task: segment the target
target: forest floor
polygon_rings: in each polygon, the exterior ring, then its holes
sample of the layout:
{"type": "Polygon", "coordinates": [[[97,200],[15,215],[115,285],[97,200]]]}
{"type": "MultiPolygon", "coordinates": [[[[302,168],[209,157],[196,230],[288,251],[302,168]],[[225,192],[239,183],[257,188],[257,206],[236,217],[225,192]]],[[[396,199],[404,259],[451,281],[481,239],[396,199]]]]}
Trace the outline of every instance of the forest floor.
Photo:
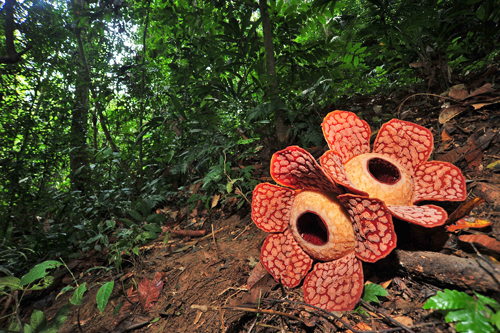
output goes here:
{"type": "MultiPolygon", "coordinates": [[[[235,202],[230,200],[218,205],[209,213],[200,209],[188,212],[172,229],[205,229],[205,235],[201,237],[172,237],[165,243],[163,237],[141,247],[141,256],[125,258],[122,271],[118,276],[115,271],[95,270],[85,273],[90,267],[107,265],[106,255],[102,253],[89,253],[69,264],[79,282],[90,286],[80,306],[72,306],[70,313],[60,332],[347,332],[369,331],[392,332],[455,332],[454,324],[447,324],[440,311],[421,309],[426,300],[444,288],[461,290],[470,294],[474,290],[500,301],[499,271],[500,241],[500,163],[495,165],[500,159],[500,90],[490,85],[492,77],[483,77],[444,92],[442,96],[408,93],[407,98],[395,100],[390,96],[360,97],[351,99],[338,109],[361,112],[374,131],[379,128],[384,113],[391,113],[397,117],[429,128],[435,136],[433,159],[449,161],[461,168],[467,180],[468,200],[481,196],[486,201],[474,206],[472,212],[461,210],[462,215],[492,222],[491,227],[448,231],[445,226],[427,230],[395,219],[398,247],[388,257],[373,264],[363,264],[366,283],[378,283],[389,293],[370,305],[360,304],[358,310],[341,313],[325,313],[304,304],[302,287],[288,289],[277,284],[268,273],[248,291],[246,287],[248,276],[259,259],[261,245],[267,235],[252,222],[249,203],[237,211],[235,202]],[[160,272],[159,297],[146,312],[138,306],[130,311],[131,316],[112,315],[118,304],[126,301],[127,289],[136,287],[145,278],[152,280],[160,272]],[[113,280],[116,284],[102,316],[96,305],[96,294],[101,284],[113,280]],[[476,237],[463,242],[463,235],[476,237]],[[493,280],[492,284],[485,281],[489,275],[493,280]]],[[[31,309],[46,298],[52,299],[47,306],[38,304],[49,320],[67,303],[71,293],[54,298],[71,278],[62,276],[58,287],[49,294],[45,293],[24,303],[22,322],[29,322],[31,309]]],[[[261,181],[270,181],[269,164],[272,151],[264,152],[252,164],[258,166],[254,176],[261,181]]],[[[460,203],[436,203],[452,213],[459,207],[460,203]]],[[[309,151],[316,157],[322,154],[326,147],[318,147],[309,151]]],[[[165,207],[164,212],[173,216],[179,208],[165,207]]]]}

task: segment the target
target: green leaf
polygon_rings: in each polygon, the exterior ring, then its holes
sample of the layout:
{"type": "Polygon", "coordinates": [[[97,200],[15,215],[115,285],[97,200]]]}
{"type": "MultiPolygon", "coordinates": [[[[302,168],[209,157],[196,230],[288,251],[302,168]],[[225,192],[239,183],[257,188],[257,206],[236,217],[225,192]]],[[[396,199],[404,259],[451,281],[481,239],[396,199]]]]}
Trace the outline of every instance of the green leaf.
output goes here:
{"type": "Polygon", "coordinates": [[[71,290],[73,290],[76,288],[74,287],[69,285],[65,287],[59,292],[59,293],[56,297],[56,299],[57,301],[58,297],[62,295],[71,290]]]}
{"type": "Polygon", "coordinates": [[[445,289],[444,292],[439,292],[425,303],[423,309],[436,309],[448,312],[445,318],[448,323],[452,322],[456,323],[455,327],[458,332],[468,332],[475,333],[483,332],[487,333],[495,330],[490,324],[485,311],[485,305],[489,305],[493,307],[498,307],[498,303],[492,299],[478,294],[478,301],[471,296],[459,291],[445,289]]]}
{"type": "Polygon", "coordinates": [[[41,331],[38,332],[40,333],[56,333],[60,330],[59,329],[64,323],[68,316],[70,309],[70,303],[67,303],[58,311],[55,317],[47,327],[46,327],[41,331]]]}
{"type": "MultiPolygon", "coordinates": [[[[134,222],[130,220],[125,218],[121,218],[121,222],[122,220],[128,227],[132,227],[132,226],[136,225],[136,222],[134,222]]],[[[142,222],[141,220],[140,222],[142,222]]]]}
{"type": "Polygon", "coordinates": [[[29,290],[42,290],[48,288],[53,283],[54,279],[54,277],[52,276],[46,276],[42,279],[35,285],[30,286],[29,290]]]}
{"type": "Polygon", "coordinates": [[[34,309],[31,316],[30,321],[30,325],[32,329],[36,332],[41,330],[45,328],[47,324],[47,321],[42,311],[35,309],[34,309]]]}
{"type": "Polygon", "coordinates": [[[86,286],[86,282],[85,282],[79,286],[75,291],[69,301],[74,305],[80,305],[83,295],[86,291],[87,290],[86,286]]]}
{"type": "Polygon", "coordinates": [[[481,311],[480,313],[477,309],[460,309],[462,310],[452,311],[447,314],[445,318],[448,323],[452,322],[456,322],[455,329],[456,327],[457,332],[469,332],[486,333],[494,331],[493,327],[489,324],[488,320],[481,311]]]}
{"type": "Polygon", "coordinates": [[[112,315],[114,316],[120,311],[124,304],[123,300],[122,302],[119,303],[114,310],[112,315]]]}
{"type": "Polygon", "coordinates": [[[4,277],[0,277],[0,291],[5,290],[3,289],[8,288],[11,290],[22,289],[20,286],[20,279],[13,276],[6,276],[4,277]]]}
{"type": "Polygon", "coordinates": [[[498,312],[497,312],[490,317],[490,322],[495,325],[498,330],[500,330],[500,311],[498,312]]]}
{"type": "Polygon", "coordinates": [[[363,299],[367,302],[372,302],[379,303],[378,296],[382,296],[383,297],[387,296],[387,290],[385,289],[381,286],[377,284],[371,283],[365,285],[363,295],[363,299]]]}
{"type": "Polygon", "coordinates": [[[445,289],[444,292],[438,291],[436,295],[432,297],[423,305],[423,309],[451,310],[458,309],[473,307],[475,302],[476,302],[473,297],[468,295],[465,293],[454,290],[445,289]]]}
{"type": "Polygon", "coordinates": [[[100,288],[98,292],[96,297],[98,309],[99,309],[102,315],[106,306],[110,296],[114,287],[114,281],[109,281],[100,288]]]}
{"type": "Polygon", "coordinates": [[[133,217],[136,221],[141,222],[144,220],[141,214],[135,210],[131,209],[129,209],[128,212],[129,215],[133,217]]]}
{"type": "Polygon", "coordinates": [[[62,265],[63,264],[57,261],[46,261],[39,264],[37,265],[33,268],[25,275],[21,278],[20,283],[21,286],[24,286],[44,277],[48,274],[47,269],[51,269],[62,265]]]}
{"type": "Polygon", "coordinates": [[[31,333],[36,332],[31,326],[27,324],[23,324],[23,327],[24,333],[31,333]]]}
{"type": "Polygon", "coordinates": [[[493,299],[477,293],[478,292],[474,292],[475,295],[478,299],[478,304],[480,304],[483,309],[485,304],[497,310],[500,310],[500,306],[498,302],[493,299]]]}
{"type": "Polygon", "coordinates": [[[165,234],[163,241],[165,245],[166,244],[167,244],[169,240],[170,236],[170,232],[167,231],[165,234]]]}

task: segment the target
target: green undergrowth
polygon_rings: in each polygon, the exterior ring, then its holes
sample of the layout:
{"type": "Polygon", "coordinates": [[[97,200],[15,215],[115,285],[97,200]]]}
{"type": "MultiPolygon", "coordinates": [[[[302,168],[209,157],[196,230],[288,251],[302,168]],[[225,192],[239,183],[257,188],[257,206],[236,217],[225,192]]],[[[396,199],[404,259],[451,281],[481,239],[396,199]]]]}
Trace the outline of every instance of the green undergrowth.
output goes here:
{"type": "Polygon", "coordinates": [[[446,289],[443,291],[438,291],[437,295],[430,298],[423,306],[424,309],[433,309],[438,310],[444,314],[447,323],[454,323],[455,329],[459,332],[482,333],[499,332],[500,328],[500,304],[496,300],[482,295],[475,292],[471,295],[455,290],[446,289]]]}

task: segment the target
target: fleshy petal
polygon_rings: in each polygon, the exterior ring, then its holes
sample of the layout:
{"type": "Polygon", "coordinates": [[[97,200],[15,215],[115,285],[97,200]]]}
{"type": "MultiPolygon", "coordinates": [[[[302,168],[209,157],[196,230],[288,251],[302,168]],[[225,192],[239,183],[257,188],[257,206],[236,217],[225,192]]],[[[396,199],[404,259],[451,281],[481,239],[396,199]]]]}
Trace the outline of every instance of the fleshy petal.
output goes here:
{"type": "Polygon", "coordinates": [[[313,260],[299,247],[289,230],[285,230],[285,233],[271,234],[265,240],[261,250],[260,261],[265,268],[273,277],[277,281],[282,283],[286,287],[292,288],[297,286],[311,268],[313,260]]]}
{"type": "Polygon", "coordinates": [[[344,165],[342,162],[342,157],[332,150],[330,150],[323,154],[320,158],[320,163],[323,168],[328,175],[338,184],[345,187],[352,192],[359,195],[368,196],[368,193],[357,189],[348,177],[346,171],[345,173],[344,165]]]}
{"type": "Polygon", "coordinates": [[[346,162],[353,157],[370,151],[370,138],[371,130],[369,125],[363,120],[359,119],[357,115],[351,112],[338,110],[329,113],[324,119],[322,126],[325,138],[330,148],[342,157],[342,164],[346,162]]]}
{"type": "Polygon", "coordinates": [[[296,189],[313,189],[341,193],[339,188],[335,185],[334,181],[330,178],[307,151],[297,146],[291,146],[273,154],[270,173],[273,178],[278,184],[290,187],[296,189]]]}
{"type": "Polygon", "coordinates": [[[393,216],[402,220],[428,228],[436,227],[442,225],[447,221],[448,215],[446,211],[442,208],[437,206],[431,205],[425,205],[423,206],[388,206],[389,209],[393,215],[393,216]]]}
{"type": "Polygon", "coordinates": [[[255,187],[253,192],[252,207],[252,219],[259,228],[267,232],[283,232],[287,227],[289,222],[290,212],[295,196],[295,190],[273,185],[268,183],[261,183],[255,187]]]}
{"type": "Polygon", "coordinates": [[[349,194],[345,194],[337,197],[346,208],[351,218],[357,241],[355,251],[358,258],[367,262],[374,262],[385,257],[396,247],[397,239],[392,220],[391,212],[382,200],[349,194]]]}
{"type": "Polygon", "coordinates": [[[465,182],[465,178],[459,168],[448,162],[436,161],[429,161],[418,166],[415,172],[414,184],[415,184],[413,201],[416,203],[424,200],[443,201],[462,201],[466,199],[467,195],[465,182]]]}
{"type": "Polygon", "coordinates": [[[361,262],[355,257],[354,253],[351,253],[337,260],[323,263],[317,263],[311,273],[307,275],[303,285],[304,293],[304,299],[306,303],[319,307],[328,311],[345,311],[354,309],[360,298],[363,290],[363,272],[361,262]]]}
{"type": "Polygon", "coordinates": [[[416,124],[409,122],[394,119],[382,125],[374,143],[373,152],[385,154],[399,159],[399,162],[413,175],[416,166],[428,160],[433,148],[433,137],[431,132],[426,128],[416,124]]]}

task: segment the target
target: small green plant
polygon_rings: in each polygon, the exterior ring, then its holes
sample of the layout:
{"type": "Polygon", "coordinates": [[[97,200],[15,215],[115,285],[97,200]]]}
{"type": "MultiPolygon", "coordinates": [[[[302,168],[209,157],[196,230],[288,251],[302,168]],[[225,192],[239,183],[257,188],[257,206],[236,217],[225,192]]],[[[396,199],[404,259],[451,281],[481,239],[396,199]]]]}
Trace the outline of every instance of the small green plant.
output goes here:
{"type": "Polygon", "coordinates": [[[21,323],[18,313],[20,304],[25,292],[29,290],[35,291],[44,289],[50,286],[53,281],[53,277],[49,275],[49,270],[64,265],[58,261],[46,261],[37,265],[33,268],[25,275],[20,279],[13,276],[0,277],[0,294],[9,295],[8,290],[12,292],[15,302],[15,308],[12,314],[12,319],[8,328],[8,332],[28,332],[47,333],[51,332],[56,333],[65,321],[69,313],[70,305],[69,302],[59,310],[49,325],[42,311],[34,310],[31,316],[30,323],[21,323]],[[19,292],[22,296],[18,299],[19,292]]]}
{"type": "MultiPolygon", "coordinates": [[[[373,283],[369,283],[364,286],[364,289],[362,298],[365,302],[372,303],[370,302],[378,303],[381,301],[377,298],[380,297],[386,297],[387,295],[387,290],[381,286],[377,284],[373,283]]],[[[369,317],[369,315],[366,311],[362,310],[361,306],[359,306],[354,310],[357,312],[361,315],[364,316],[369,317]]]]}
{"type": "MultiPolygon", "coordinates": [[[[56,261],[52,260],[40,263],[34,267],[20,279],[13,276],[0,277],[0,295],[14,295],[15,306],[11,315],[10,325],[7,330],[9,332],[50,333],[57,333],[69,315],[71,305],[80,305],[84,294],[87,290],[86,282],[81,284],[76,287],[68,286],[62,289],[57,297],[69,291],[74,290],[74,292],[68,303],[62,306],[49,324],[45,316],[42,311],[34,309],[30,318],[30,323],[22,323],[19,314],[19,310],[22,299],[27,290],[35,291],[48,288],[54,281],[53,276],[49,275],[50,270],[62,266],[66,268],[77,282],[71,271],[63,261],[56,261]]],[[[99,288],[96,298],[98,308],[102,314],[112,292],[114,285],[114,281],[109,281],[99,288]]],[[[7,332],[4,330],[0,329],[0,333],[7,332]]]]}
{"type": "Polygon", "coordinates": [[[493,299],[474,292],[474,297],[462,292],[445,289],[444,292],[438,291],[436,296],[431,297],[423,306],[424,309],[434,309],[439,310],[445,314],[445,319],[447,323],[455,322],[455,329],[459,332],[484,333],[500,331],[500,304],[493,299]]]}

